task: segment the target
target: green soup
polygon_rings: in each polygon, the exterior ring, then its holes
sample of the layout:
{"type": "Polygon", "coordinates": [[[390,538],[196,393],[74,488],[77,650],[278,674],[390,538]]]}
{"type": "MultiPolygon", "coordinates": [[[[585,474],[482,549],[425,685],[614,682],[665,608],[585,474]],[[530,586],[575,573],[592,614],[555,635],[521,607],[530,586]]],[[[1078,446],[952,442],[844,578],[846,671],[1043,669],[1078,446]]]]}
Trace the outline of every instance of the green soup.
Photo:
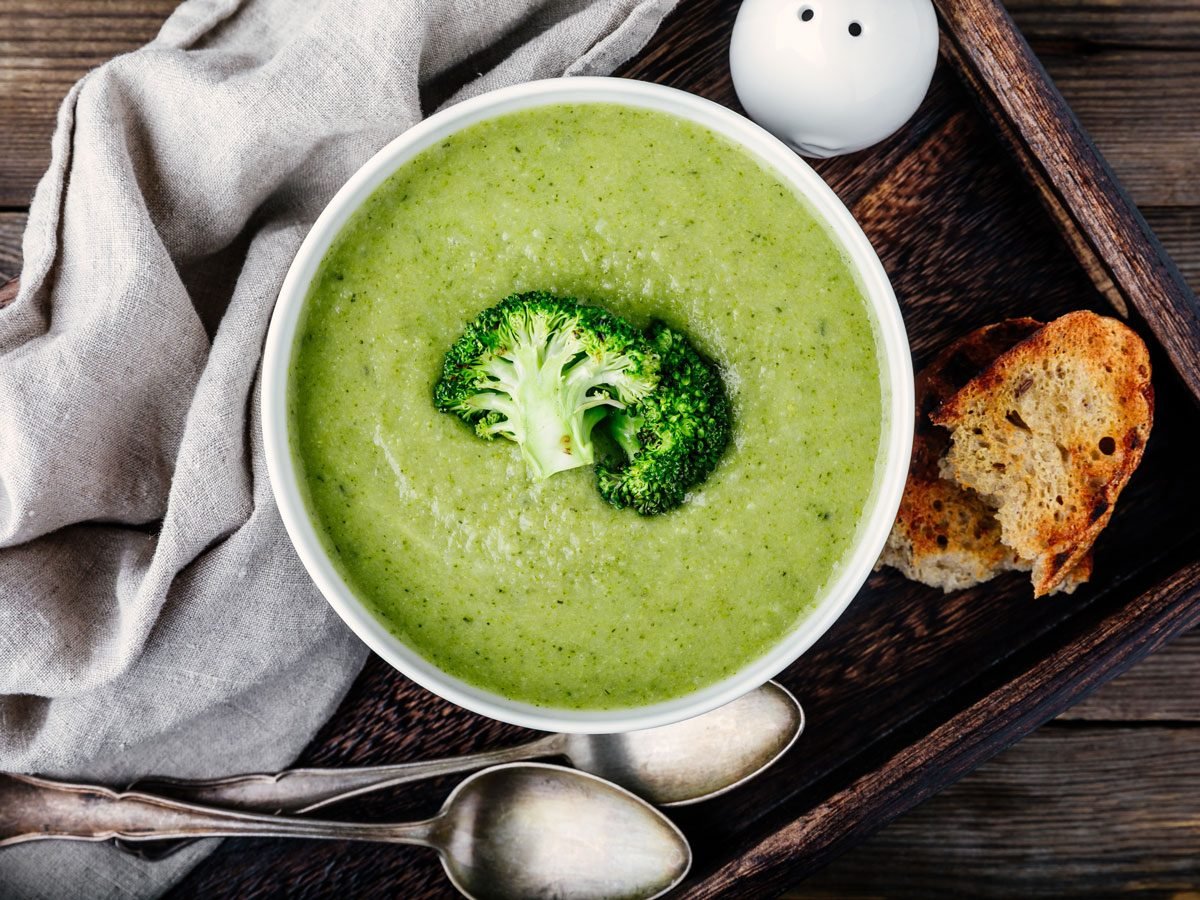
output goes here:
{"type": "Polygon", "coordinates": [[[872,487],[881,438],[882,390],[872,323],[849,264],[823,226],[793,190],[743,150],[705,128],[663,113],[605,104],[547,105],[470,126],[402,166],[359,209],[328,250],[308,297],[293,356],[289,390],[290,433],[311,514],[336,565],[355,593],[399,639],[451,675],[516,700],[544,706],[600,710],[673,699],[730,675],[772,648],[807,615],[851,544],[872,487]],[[513,292],[544,288],[600,305],[641,325],[656,317],[684,331],[724,369],[736,413],[734,438],[720,466],[681,508],[651,519],[604,504],[586,467],[531,483],[515,443],[481,440],[456,417],[436,411],[430,398],[445,352],[477,313],[513,292]]]}

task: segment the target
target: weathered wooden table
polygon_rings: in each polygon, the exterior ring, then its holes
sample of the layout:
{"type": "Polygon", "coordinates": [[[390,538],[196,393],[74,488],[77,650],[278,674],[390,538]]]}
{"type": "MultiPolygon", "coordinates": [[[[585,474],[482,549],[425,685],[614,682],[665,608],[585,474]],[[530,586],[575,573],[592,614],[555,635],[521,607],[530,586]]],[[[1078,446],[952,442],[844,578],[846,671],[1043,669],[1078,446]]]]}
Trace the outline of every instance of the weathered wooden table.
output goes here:
{"type": "MultiPolygon", "coordinates": [[[[898,821],[794,890],[794,897],[941,896],[971,895],[1094,896],[1136,892],[1148,896],[1200,897],[1200,633],[1179,640],[939,796],[898,821]]],[[[1200,0],[1103,0],[1009,0],[1009,8],[1121,179],[1195,288],[1200,285],[1200,0]]],[[[0,257],[0,281],[19,270],[24,209],[48,156],[48,140],[59,98],[85,69],[151,38],[175,0],[0,0],[0,257]]],[[[246,857],[231,843],[180,887],[183,896],[218,896],[246,857]]]]}

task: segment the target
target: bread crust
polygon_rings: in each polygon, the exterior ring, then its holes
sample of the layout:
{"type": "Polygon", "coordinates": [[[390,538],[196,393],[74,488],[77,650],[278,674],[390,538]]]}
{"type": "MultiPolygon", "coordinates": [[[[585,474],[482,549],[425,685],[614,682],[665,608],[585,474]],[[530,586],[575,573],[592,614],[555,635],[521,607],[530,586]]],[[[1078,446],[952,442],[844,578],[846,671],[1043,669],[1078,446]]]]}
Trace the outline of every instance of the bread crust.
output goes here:
{"type": "MultiPolygon", "coordinates": [[[[912,462],[897,517],[877,566],[890,565],[912,579],[949,592],[970,587],[1008,571],[1030,571],[1032,564],[1002,543],[1000,526],[992,509],[978,494],[941,475],[942,461],[951,444],[950,431],[931,422],[930,416],[1000,356],[1044,327],[1039,320],[1019,317],[979,328],[947,346],[916,377],[916,416],[912,462]]],[[[1085,555],[1057,588],[1068,593],[1089,579],[1092,566],[1090,555],[1085,555]]]]}
{"type": "Polygon", "coordinates": [[[932,423],[951,430],[951,444],[941,464],[941,473],[980,495],[996,512],[1003,542],[1032,566],[1035,596],[1042,596],[1062,586],[1074,568],[1083,564],[1094,542],[1111,517],[1115,502],[1142,458],[1153,422],[1153,394],[1149,354],[1143,341],[1122,322],[1087,311],[1066,314],[1010,347],[945,401],[931,416],[932,423]]]}

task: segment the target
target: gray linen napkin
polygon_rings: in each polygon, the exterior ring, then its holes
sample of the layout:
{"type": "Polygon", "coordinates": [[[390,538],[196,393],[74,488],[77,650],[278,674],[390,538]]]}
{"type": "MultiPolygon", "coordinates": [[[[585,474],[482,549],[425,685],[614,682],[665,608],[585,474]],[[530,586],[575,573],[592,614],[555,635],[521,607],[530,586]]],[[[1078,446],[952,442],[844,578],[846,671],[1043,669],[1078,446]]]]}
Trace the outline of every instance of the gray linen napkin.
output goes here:
{"type": "MultiPolygon", "coordinates": [[[[675,0],[188,0],[170,18],[155,41],[92,72],[71,90],[60,111],[49,170],[37,190],[27,225],[21,291],[0,318],[0,768],[119,783],[145,773],[205,776],[288,765],[336,706],[364,660],[365,650],[324,603],[294,555],[271,498],[260,439],[257,392],[260,351],[270,313],[285,270],[311,222],[342,182],[376,150],[435,107],[506,84],[551,76],[607,73],[642,47],[675,0]]],[[[211,841],[159,863],[142,863],[105,846],[47,843],[0,850],[0,897],[141,897],[161,893],[209,850],[211,841]]]]}

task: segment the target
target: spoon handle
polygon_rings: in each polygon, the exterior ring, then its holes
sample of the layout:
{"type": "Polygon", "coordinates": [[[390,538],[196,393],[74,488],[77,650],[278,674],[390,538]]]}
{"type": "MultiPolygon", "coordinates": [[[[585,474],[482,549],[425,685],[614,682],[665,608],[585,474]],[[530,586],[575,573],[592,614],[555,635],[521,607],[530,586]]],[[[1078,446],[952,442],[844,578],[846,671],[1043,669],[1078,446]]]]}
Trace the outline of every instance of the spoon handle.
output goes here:
{"type": "Polygon", "coordinates": [[[36,840],[51,839],[98,841],[119,838],[127,841],[234,836],[257,836],[355,840],[428,845],[437,819],[401,824],[362,824],[270,816],[194,805],[136,792],[118,793],[104,787],[59,782],[28,775],[0,773],[0,847],[36,840]]]}
{"type": "Polygon", "coordinates": [[[513,747],[450,758],[393,765],[344,769],[314,768],[292,769],[276,773],[247,774],[209,780],[193,780],[156,777],[141,779],[130,786],[130,790],[150,792],[184,801],[211,805],[229,809],[271,813],[307,813],[339,801],[386,788],[439,776],[472,771],[503,763],[520,761],[561,753],[556,735],[549,735],[532,742],[513,747]]]}

